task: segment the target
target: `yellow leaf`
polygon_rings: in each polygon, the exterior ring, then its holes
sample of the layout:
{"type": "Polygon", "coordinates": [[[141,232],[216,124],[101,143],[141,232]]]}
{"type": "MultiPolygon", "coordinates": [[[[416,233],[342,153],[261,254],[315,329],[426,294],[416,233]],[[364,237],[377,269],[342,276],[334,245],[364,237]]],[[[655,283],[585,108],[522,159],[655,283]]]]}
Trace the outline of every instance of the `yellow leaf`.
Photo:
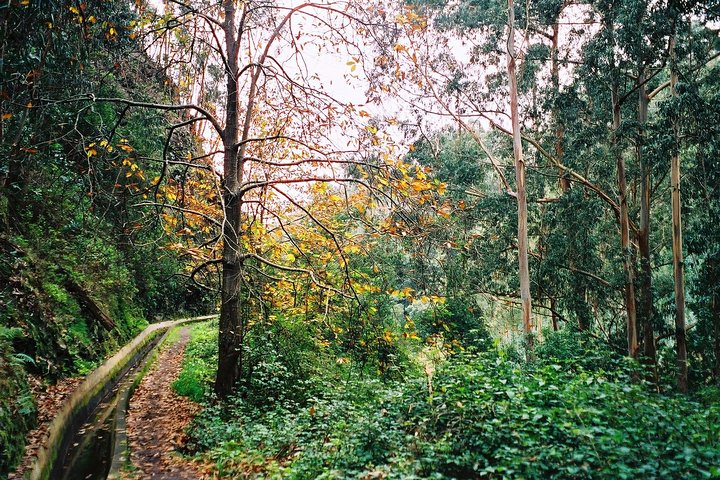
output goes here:
{"type": "Polygon", "coordinates": [[[426,184],[423,182],[419,180],[415,180],[410,183],[415,191],[418,192],[422,191],[426,189],[426,184]]]}
{"type": "Polygon", "coordinates": [[[9,113],[2,114],[2,117],[1,117],[3,121],[6,120],[10,119],[13,115],[9,113]]]}
{"type": "Polygon", "coordinates": [[[295,262],[296,258],[292,253],[288,253],[286,256],[287,261],[290,263],[291,263],[295,262]]]}

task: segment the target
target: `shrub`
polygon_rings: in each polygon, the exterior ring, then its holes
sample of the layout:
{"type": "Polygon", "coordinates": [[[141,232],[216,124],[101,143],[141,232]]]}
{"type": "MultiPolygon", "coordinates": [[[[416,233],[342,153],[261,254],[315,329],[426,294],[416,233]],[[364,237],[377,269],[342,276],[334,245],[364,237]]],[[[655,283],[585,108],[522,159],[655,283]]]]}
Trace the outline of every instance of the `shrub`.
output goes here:
{"type": "Polygon", "coordinates": [[[25,443],[25,436],[35,423],[35,404],[28,385],[23,364],[32,361],[29,357],[16,353],[12,350],[11,343],[14,337],[22,333],[21,329],[11,329],[0,326],[0,476],[8,473],[16,464],[23,455],[25,443]]]}
{"type": "Polygon", "coordinates": [[[481,351],[486,350],[489,343],[489,334],[481,314],[480,308],[473,298],[465,298],[451,297],[444,303],[438,303],[428,304],[424,307],[416,307],[417,312],[413,317],[419,334],[424,338],[440,335],[445,338],[449,344],[481,351]]]}
{"type": "Polygon", "coordinates": [[[704,478],[720,477],[720,406],[707,407],[685,397],[667,397],[647,391],[643,385],[629,385],[616,373],[590,372],[577,365],[571,370],[560,364],[534,365],[522,368],[493,354],[455,357],[436,372],[434,393],[429,395],[424,378],[415,377],[389,384],[369,379],[355,379],[341,385],[329,383],[304,406],[285,401],[261,411],[239,398],[205,412],[196,423],[193,434],[199,448],[207,449],[207,455],[217,462],[221,475],[233,477],[251,477],[261,471],[268,478],[308,479],[317,478],[533,478],[537,479],[704,478]]]}
{"type": "Polygon", "coordinates": [[[624,377],[629,377],[638,371],[639,365],[615,351],[605,342],[589,333],[568,328],[555,332],[546,332],[544,341],[537,344],[535,351],[535,362],[537,366],[552,365],[561,365],[574,371],[580,371],[603,372],[617,374],[624,377]]]}

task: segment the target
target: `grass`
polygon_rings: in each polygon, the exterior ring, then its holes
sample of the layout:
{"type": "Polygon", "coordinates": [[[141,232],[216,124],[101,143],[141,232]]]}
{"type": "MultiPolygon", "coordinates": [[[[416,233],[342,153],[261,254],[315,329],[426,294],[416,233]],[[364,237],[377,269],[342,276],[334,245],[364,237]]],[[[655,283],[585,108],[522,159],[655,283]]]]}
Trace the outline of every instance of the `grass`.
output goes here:
{"type": "Polygon", "coordinates": [[[180,374],[177,379],[173,382],[172,387],[178,394],[185,396],[196,402],[200,402],[210,390],[211,384],[215,374],[217,359],[217,338],[218,332],[217,319],[195,324],[190,329],[190,339],[186,347],[185,353],[180,374]]]}

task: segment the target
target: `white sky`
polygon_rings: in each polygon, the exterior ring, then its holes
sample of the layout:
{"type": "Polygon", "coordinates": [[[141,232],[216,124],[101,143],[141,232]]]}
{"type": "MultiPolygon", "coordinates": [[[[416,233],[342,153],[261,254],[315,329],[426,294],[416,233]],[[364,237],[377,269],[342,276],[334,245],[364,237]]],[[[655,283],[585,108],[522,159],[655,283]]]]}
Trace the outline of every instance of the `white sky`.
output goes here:
{"type": "MultiPolygon", "coordinates": [[[[317,26],[318,21],[298,11],[284,27],[286,34],[291,28],[298,45],[304,45],[301,49],[302,64],[298,65],[295,56],[287,46],[280,46],[274,53],[289,74],[306,76],[311,85],[317,88],[342,104],[351,104],[359,110],[364,110],[369,113],[369,117],[356,117],[354,121],[361,125],[394,116],[401,107],[397,104],[389,105],[386,101],[385,105],[368,104],[365,93],[369,85],[363,76],[362,66],[358,65],[354,71],[349,63],[353,60],[353,54],[342,45],[334,45],[323,38],[323,30],[328,28],[317,26]]],[[[329,137],[338,150],[345,149],[356,134],[351,130],[344,130],[338,127],[329,137]]],[[[306,3],[301,0],[279,0],[275,4],[281,8],[291,8],[306,3]]],[[[159,12],[163,12],[165,8],[163,0],[149,0],[150,5],[159,12]]],[[[350,25],[346,33],[351,38],[355,36],[354,29],[357,25],[350,25]]],[[[393,138],[402,138],[401,132],[393,132],[390,128],[393,138]]],[[[333,2],[320,0],[319,4],[329,5],[333,2]]],[[[318,11],[308,7],[307,12],[318,13],[318,11]]],[[[363,53],[367,53],[365,46],[359,45],[363,53]]],[[[208,135],[213,134],[206,125],[208,135]]],[[[222,40],[222,31],[217,33],[222,40]]],[[[404,152],[406,148],[402,147],[400,152],[404,152]]]]}

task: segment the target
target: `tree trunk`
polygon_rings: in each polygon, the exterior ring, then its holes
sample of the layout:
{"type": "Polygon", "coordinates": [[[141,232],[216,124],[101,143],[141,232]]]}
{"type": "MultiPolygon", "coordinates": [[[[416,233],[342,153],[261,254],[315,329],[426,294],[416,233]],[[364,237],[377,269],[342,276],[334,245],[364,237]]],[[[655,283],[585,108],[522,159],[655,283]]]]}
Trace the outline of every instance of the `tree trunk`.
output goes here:
{"type": "MultiPolygon", "coordinates": [[[[554,127],[554,152],[557,162],[562,163],[564,155],[564,149],[565,127],[561,120],[559,115],[560,107],[558,98],[555,98],[552,115],[554,127]]],[[[559,24],[556,20],[552,27],[552,36],[551,40],[552,44],[551,57],[551,80],[555,95],[559,95],[559,24]]],[[[570,188],[570,182],[566,172],[562,169],[558,169],[558,186],[563,194],[567,192],[570,188]]],[[[556,299],[551,296],[551,310],[553,331],[558,331],[558,323],[556,307],[556,299]]],[[[584,330],[582,321],[579,329],[584,330]]],[[[559,13],[556,19],[559,20],[559,13]]]]}
{"type": "Polygon", "coordinates": [[[66,272],[67,277],[64,283],[67,289],[77,300],[82,310],[94,320],[100,323],[108,331],[115,329],[115,323],[105,310],[92,296],[84,287],[71,278],[70,274],[66,272]]]}
{"type": "Polygon", "coordinates": [[[513,0],[508,0],[509,17],[508,22],[509,28],[507,65],[510,87],[510,100],[513,142],[513,149],[516,179],[516,188],[518,208],[518,253],[520,292],[522,307],[522,314],[523,330],[526,337],[527,351],[528,356],[532,356],[533,346],[531,308],[531,300],[528,255],[527,208],[525,181],[525,165],[523,157],[518,108],[518,91],[516,69],[516,60],[514,44],[514,9],[513,0]]]}
{"type": "Polygon", "coordinates": [[[553,331],[557,332],[559,329],[558,323],[557,306],[557,302],[555,298],[554,297],[550,297],[551,318],[553,331]]]}
{"type": "MultiPolygon", "coordinates": [[[[558,44],[559,38],[559,24],[554,22],[552,31],[551,70],[551,80],[555,94],[559,96],[559,48],[558,44]]],[[[560,109],[558,99],[555,99],[555,104],[553,108],[553,119],[555,139],[554,147],[556,160],[561,163],[563,162],[564,150],[565,127],[560,120],[558,113],[560,109]]],[[[570,182],[565,171],[561,169],[559,171],[559,181],[558,185],[563,193],[570,189],[570,182]]]]}
{"type": "MultiPolygon", "coordinates": [[[[677,381],[678,389],[682,392],[688,392],[688,378],[685,313],[685,298],[684,275],[680,184],[679,131],[679,122],[676,114],[673,120],[674,147],[671,158],[671,195],[672,217],[672,243],[675,301],[675,324],[678,372],[677,381]]],[[[673,35],[670,46],[671,84],[672,95],[677,97],[677,91],[676,87],[678,78],[676,64],[675,39],[673,35]]]]}
{"type": "Polygon", "coordinates": [[[240,261],[238,237],[236,233],[240,227],[241,200],[226,193],[226,198],[223,259],[223,264],[221,295],[221,303],[218,344],[218,367],[215,385],[215,391],[219,397],[223,398],[231,393],[242,372],[242,365],[243,343],[245,328],[242,292],[242,265],[240,261]]]}
{"type": "MultiPolygon", "coordinates": [[[[642,73],[637,80],[642,84],[639,90],[637,150],[637,157],[641,170],[641,184],[640,223],[637,235],[640,257],[640,310],[639,314],[643,335],[643,357],[656,373],[656,351],[652,318],[653,308],[652,281],[652,271],[650,253],[650,230],[651,188],[652,170],[649,163],[643,156],[643,149],[645,138],[645,131],[648,115],[648,105],[649,101],[646,89],[643,84],[645,77],[642,73]]],[[[653,382],[657,380],[655,372],[652,376],[653,382]]]]}
{"type": "Polygon", "coordinates": [[[240,195],[242,176],[242,170],[239,164],[238,143],[240,133],[239,112],[239,95],[237,79],[239,42],[238,31],[235,20],[236,6],[234,0],[224,0],[225,16],[223,26],[225,36],[227,60],[226,71],[227,95],[225,119],[225,126],[222,137],[224,152],[223,165],[224,169],[223,190],[224,207],[223,238],[223,264],[218,346],[218,367],[214,390],[220,398],[224,398],[232,391],[242,372],[242,362],[244,331],[245,325],[242,293],[243,275],[241,246],[239,238],[242,222],[242,199],[240,195]]]}
{"type": "Polygon", "coordinates": [[[633,259],[629,235],[629,219],[627,195],[627,184],[625,168],[625,162],[620,142],[619,133],[621,118],[621,110],[618,79],[614,78],[611,93],[612,99],[613,117],[612,148],[616,158],[620,211],[619,219],[621,234],[621,246],[623,258],[623,265],[625,276],[625,283],[624,290],[625,296],[628,355],[635,358],[638,350],[637,333],[636,308],[633,259]]]}

